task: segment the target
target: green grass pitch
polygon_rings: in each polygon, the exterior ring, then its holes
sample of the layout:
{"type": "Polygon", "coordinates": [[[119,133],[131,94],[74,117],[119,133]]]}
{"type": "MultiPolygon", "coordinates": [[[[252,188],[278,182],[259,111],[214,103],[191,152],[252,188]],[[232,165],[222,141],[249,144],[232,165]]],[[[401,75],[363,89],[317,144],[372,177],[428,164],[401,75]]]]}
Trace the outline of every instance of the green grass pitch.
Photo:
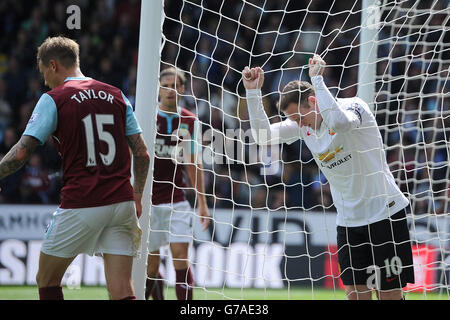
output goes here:
{"type": "MultiPolygon", "coordinates": [[[[195,288],[194,293],[194,299],[199,300],[226,300],[230,299],[247,300],[345,300],[345,293],[341,290],[337,290],[302,288],[292,287],[288,289],[251,289],[213,288],[195,288]]],[[[97,287],[82,287],[78,289],[71,289],[63,287],[65,299],[70,300],[105,300],[109,299],[107,291],[105,287],[99,286],[97,287]]],[[[38,292],[36,286],[0,286],[0,300],[38,300],[38,292]]],[[[410,292],[405,294],[406,300],[450,300],[450,294],[447,290],[443,292],[410,292]]],[[[166,300],[176,300],[175,292],[173,287],[169,287],[165,289],[166,300]]]]}

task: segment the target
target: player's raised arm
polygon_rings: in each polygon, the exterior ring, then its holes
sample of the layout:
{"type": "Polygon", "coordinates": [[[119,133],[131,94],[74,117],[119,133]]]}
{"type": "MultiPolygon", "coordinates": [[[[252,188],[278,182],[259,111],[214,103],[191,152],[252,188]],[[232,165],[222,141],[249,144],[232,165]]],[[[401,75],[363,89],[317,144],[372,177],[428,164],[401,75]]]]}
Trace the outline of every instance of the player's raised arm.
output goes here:
{"type": "Polygon", "coordinates": [[[261,88],[264,82],[264,71],[259,67],[253,68],[245,67],[242,73],[243,84],[246,89],[246,93],[248,110],[253,137],[258,144],[263,145],[281,144],[287,142],[292,142],[300,138],[299,127],[296,122],[290,121],[285,121],[273,124],[270,123],[263,106],[261,88]]]}
{"type": "Polygon", "coordinates": [[[264,80],[264,71],[260,68],[252,68],[246,67],[242,72],[243,83],[246,90],[247,102],[248,110],[252,132],[252,134],[256,142],[263,145],[269,144],[270,124],[269,120],[264,110],[264,107],[262,103],[262,97],[261,90],[264,80]]]}
{"type": "Polygon", "coordinates": [[[264,73],[263,69],[259,67],[252,68],[250,69],[247,65],[242,72],[242,76],[244,87],[248,90],[255,90],[255,89],[259,90],[261,89],[264,82],[264,73]]]}
{"type": "Polygon", "coordinates": [[[328,128],[332,129],[338,132],[343,132],[359,127],[362,123],[361,115],[351,110],[347,110],[341,107],[337,101],[332,95],[324,82],[323,75],[324,69],[326,65],[325,61],[318,55],[315,55],[309,59],[309,74],[313,87],[314,87],[317,104],[324,122],[328,128]]]}
{"type": "Polygon", "coordinates": [[[150,157],[147,147],[141,133],[127,136],[127,141],[133,155],[134,182],[133,187],[137,213],[139,218],[142,213],[142,196],[144,189],[149,169],[150,157]]]}

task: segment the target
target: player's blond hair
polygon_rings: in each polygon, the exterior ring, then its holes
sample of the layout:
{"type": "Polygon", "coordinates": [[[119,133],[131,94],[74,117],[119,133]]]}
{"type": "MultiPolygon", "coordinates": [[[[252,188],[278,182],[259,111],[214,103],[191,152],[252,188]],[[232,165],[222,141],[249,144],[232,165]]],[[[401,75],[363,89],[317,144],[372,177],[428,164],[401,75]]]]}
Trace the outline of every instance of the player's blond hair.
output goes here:
{"type": "Polygon", "coordinates": [[[173,75],[174,76],[180,81],[181,85],[185,85],[186,81],[186,77],[183,71],[180,70],[174,67],[170,67],[161,71],[160,74],[159,78],[161,79],[165,76],[173,75]]]}
{"type": "Polygon", "coordinates": [[[41,45],[38,49],[37,58],[37,63],[41,62],[44,65],[48,67],[50,60],[56,60],[60,62],[63,67],[68,68],[75,68],[79,67],[79,46],[77,42],[69,38],[61,36],[55,37],[48,37],[41,45]]]}

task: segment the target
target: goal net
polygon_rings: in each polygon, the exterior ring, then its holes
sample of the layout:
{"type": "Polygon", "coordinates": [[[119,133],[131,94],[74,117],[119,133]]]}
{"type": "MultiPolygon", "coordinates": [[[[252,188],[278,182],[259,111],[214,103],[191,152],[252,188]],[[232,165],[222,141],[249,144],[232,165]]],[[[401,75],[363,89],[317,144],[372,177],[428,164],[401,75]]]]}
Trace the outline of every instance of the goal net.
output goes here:
{"type": "MultiPolygon", "coordinates": [[[[357,1],[168,0],[164,2],[160,68],[177,67],[187,75],[186,91],[179,104],[197,115],[202,129],[202,155],[206,194],[212,220],[208,230],[202,231],[196,212],[190,252],[190,262],[194,279],[194,298],[243,299],[302,299],[319,298],[330,299],[343,297],[336,250],[336,213],[328,183],[302,141],[268,148],[259,147],[252,138],[241,72],[245,66],[261,66],[265,72],[265,81],[262,89],[264,108],[272,124],[285,118],[276,108],[281,88],[291,80],[309,80],[307,62],[313,54],[319,54],[327,63],[324,79],[332,94],[341,98],[363,95],[376,117],[384,143],[388,163],[398,185],[410,201],[408,209],[408,224],[413,245],[414,266],[416,282],[405,288],[405,293],[418,292],[426,298],[431,294],[449,298],[450,270],[449,164],[450,149],[450,25],[449,2],[444,0],[414,1],[389,0],[379,1],[357,1]]],[[[168,287],[173,286],[175,278],[170,249],[161,248],[161,272],[168,287]]],[[[188,200],[195,206],[197,196],[191,185],[184,187],[188,200]]]]}

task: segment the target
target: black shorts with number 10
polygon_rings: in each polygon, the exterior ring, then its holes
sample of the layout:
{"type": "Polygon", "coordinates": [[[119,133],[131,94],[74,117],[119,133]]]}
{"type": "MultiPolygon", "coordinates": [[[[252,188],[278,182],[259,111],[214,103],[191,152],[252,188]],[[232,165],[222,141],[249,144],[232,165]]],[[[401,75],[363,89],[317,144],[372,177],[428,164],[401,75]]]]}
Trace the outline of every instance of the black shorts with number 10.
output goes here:
{"type": "Polygon", "coordinates": [[[414,270],[411,243],[406,218],[405,209],[391,216],[390,218],[367,225],[358,227],[337,227],[338,257],[342,281],[344,285],[367,285],[372,288],[374,284],[376,289],[386,290],[406,287],[407,283],[414,283],[414,270]],[[379,277],[375,280],[375,271],[379,277]]]}

